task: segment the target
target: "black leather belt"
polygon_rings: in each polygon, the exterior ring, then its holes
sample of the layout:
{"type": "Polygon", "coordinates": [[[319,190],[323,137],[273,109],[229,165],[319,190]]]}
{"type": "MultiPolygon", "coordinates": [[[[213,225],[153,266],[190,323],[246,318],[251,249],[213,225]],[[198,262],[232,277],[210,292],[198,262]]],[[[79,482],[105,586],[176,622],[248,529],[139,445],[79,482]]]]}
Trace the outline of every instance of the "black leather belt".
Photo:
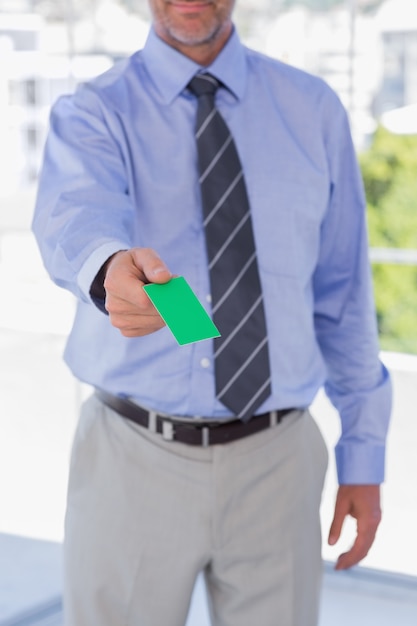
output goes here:
{"type": "Polygon", "coordinates": [[[297,409],[292,408],[273,411],[255,416],[246,423],[237,418],[229,421],[198,420],[181,418],[181,421],[173,416],[163,415],[145,409],[126,398],[116,396],[102,390],[96,390],[97,397],[107,406],[126,418],[148,429],[152,432],[159,433],[167,440],[172,440],[190,445],[204,446],[227,443],[245,437],[276,425],[289,413],[297,409]]]}

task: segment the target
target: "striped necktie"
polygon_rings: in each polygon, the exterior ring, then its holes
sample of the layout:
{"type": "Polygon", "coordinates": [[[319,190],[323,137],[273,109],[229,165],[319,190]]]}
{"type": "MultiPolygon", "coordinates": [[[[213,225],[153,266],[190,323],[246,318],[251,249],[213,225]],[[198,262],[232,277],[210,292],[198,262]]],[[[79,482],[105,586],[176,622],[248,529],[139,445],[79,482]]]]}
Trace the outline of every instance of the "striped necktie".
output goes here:
{"type": "Polygon", "coordinates": [[[214,342],[215,373],[217,398],[239,418],[247,421],[271,393],[267,335],[262,293],[259,276],[249,203],[241,165],[234,141],[224,120],[215,106],[215,95],[220,84],[211,74],[197,74],[187,86],[198,99],[196,132],[201,191],[211,287],[213,319],[221,334],[214,342]]]}

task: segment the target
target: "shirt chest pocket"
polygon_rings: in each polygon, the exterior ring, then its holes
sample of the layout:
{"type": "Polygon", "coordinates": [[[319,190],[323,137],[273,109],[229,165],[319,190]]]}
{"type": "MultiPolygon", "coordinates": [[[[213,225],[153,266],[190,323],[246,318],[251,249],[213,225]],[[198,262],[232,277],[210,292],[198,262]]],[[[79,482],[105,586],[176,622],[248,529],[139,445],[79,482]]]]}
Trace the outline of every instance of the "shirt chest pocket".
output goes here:
{"type": "Polygon", "coordinates": [[[289,181],[276,180],[262,186],[262,190],[256,191],[252,202],[252,207],[254,230],[258,254],[258,262],[263,272],[305,280],[309,278],[314,271],[319,254],[321,225],[327,207],[327,194],[313,185],[289,181]]]}

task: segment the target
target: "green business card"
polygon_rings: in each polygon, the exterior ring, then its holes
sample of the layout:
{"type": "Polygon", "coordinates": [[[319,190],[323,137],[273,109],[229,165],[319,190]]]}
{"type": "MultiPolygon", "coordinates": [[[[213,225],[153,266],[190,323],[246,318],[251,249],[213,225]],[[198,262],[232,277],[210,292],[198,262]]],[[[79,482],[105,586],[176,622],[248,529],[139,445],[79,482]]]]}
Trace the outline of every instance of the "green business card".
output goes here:
{"type": "Polygon", "coordinates": [[[168,283],[160,284],[152,283],[143,287],[148,296],[174,336],[179,345],[183,345],[211,338],[220,336],[219,331],[207,313],[186,281],[182,276],[171,279],[168,283]]]}

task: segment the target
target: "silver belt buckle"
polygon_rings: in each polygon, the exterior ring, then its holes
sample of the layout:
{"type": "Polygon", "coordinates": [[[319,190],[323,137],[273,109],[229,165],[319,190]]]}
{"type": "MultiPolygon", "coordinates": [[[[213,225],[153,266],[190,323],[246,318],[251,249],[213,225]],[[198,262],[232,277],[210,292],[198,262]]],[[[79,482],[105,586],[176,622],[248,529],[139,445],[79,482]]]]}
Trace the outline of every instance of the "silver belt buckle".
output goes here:
{"type": "Polygon", "coordinates": [[[208,447],[209,445],[209,427],[205,426],[203,426],[201,430],[202,432],[202,444],[201,442],[202,447],[208,447]]]}

